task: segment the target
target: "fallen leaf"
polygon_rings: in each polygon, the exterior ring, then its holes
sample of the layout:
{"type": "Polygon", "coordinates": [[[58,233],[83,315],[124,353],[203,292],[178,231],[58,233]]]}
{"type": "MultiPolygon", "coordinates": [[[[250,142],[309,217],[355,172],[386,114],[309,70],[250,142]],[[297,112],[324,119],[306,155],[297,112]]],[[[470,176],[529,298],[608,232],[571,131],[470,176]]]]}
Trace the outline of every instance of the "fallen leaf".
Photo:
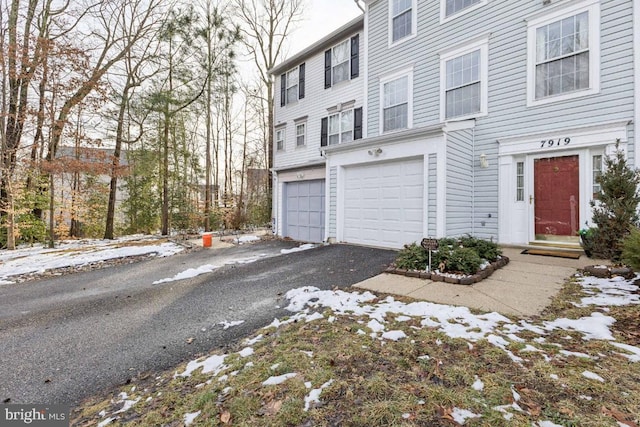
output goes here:
{"type": "Polygon", "coordinates": [[[227,424],[230,422],[231,416],[230,412],[226,411],[224,411],[220,416],[220,420],[223,424],[227,424]]]}
{"type": "Polygon", "coordinates": [[[196,339],[192,337],[190,338],[189,338],[186,340],[187,344],[190,344],[196,339]]]}
{"type": "Polygon", "coordinates": [[[613,417],[617,421],[626,425],[629,427],[640,427],[633,420],[632,416],[624,413],[614,408],[613,409],[609,409],[603,406],[602,409],[602,414],[613,417]]]}
{"type": "Polygon", "coordinates": [[[282,407],[282,403],[281,399],[276,401],[271,401],[266,404],[264,408],[264,415],[268,416],[272,416],[277,414],[281,408],[282,407]]]}

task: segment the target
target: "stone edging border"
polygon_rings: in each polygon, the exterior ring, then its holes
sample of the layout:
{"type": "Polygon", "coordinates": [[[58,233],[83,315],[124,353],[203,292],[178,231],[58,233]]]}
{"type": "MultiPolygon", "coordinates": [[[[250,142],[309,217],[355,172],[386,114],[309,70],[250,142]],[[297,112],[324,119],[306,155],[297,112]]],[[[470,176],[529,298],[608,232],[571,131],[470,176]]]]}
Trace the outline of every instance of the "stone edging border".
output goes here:
{"type": "Polygon", "coordinates": [[[619,266],[593,265],[589,265],[582,269],[583,273],[587,273],[592,276],[599,278],[610,278],[616,276],[620,276],[626,279],[631,279],[635,277],[635,274],[633,269],[629,267],[619,266]]]}
{"type": "Polygon", "coordinates": [[[397,269],[393,263],[385,270],[386,273],[402,275],[407,277],[418,278],[427,280],[431,280],[435,282],[443,282],[452,284],[467,285],[471,285],[479,282],[489,277],[495,271],[505,266],[510,262],[509,258],[505,256],[501,256],[497,261],[491,263],[485,268],[479,271],[474,274],[460,277],[453,277],[446,275],[417,270],[411,270],[397,269]]]}

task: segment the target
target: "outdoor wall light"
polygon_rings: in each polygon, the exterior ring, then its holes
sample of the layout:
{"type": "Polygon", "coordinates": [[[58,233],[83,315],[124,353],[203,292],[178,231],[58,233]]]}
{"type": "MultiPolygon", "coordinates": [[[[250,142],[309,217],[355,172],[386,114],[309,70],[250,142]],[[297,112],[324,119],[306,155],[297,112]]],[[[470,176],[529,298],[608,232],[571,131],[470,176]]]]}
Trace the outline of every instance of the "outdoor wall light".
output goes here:
{"type": "Polygon", "coordinates": [[[300,173],[302,172],[296,174],[297,179],[303,179],[305,175],[303,174],[305,173],[300,173]]]}
{"type": "Polygon", "coordinates": [[[378,156],[382,153],[382,149],[380,148],[375,148],[377,149],[368,150],[368,154],[372,156],[378,156]]]}
{"type": "Polygon", "coordinates": [[[483,153],[479,156],[480,166],[481,168],[485,169],[489,167],[489,162],[485,153],[483,153]]]}

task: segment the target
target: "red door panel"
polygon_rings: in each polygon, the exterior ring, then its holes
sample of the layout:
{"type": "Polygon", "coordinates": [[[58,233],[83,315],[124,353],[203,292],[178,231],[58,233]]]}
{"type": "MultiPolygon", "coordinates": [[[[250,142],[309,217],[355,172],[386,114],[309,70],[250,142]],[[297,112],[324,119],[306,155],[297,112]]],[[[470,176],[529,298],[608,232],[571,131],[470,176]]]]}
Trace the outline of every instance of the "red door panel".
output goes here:
{"type": "Polygon", "coordinates": [[[541,235],[575,236],[579,225],[579,168],[578,155],[561,157],[537,159],[534,163],[534,172],[535,222],[535,234],[541,235]]]}

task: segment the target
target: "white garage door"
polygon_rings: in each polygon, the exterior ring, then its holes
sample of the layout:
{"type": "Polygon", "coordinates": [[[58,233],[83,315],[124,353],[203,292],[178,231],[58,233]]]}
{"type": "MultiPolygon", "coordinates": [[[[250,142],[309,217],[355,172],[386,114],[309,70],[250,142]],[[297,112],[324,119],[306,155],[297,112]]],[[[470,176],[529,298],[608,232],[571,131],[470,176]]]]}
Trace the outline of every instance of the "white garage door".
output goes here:
{"type": "Polygon", "coordinates": [[[345,168],[345,178],[343,238],[345,242],[384,247],[400,248],[405,244],[420,241],[423,237],[423,190],[424,186],[423,175],[423,159],[408,160],[345,168]]]}
{"type": "Polygon", "coordinates": [[[325,210],[325,180],[310,180],[312,181],[293,182],[285,184],[285,228],[284,226],[285,237],[289,237],[295,240],[310,242],[322,242],[324,238],[325,210]]]}

